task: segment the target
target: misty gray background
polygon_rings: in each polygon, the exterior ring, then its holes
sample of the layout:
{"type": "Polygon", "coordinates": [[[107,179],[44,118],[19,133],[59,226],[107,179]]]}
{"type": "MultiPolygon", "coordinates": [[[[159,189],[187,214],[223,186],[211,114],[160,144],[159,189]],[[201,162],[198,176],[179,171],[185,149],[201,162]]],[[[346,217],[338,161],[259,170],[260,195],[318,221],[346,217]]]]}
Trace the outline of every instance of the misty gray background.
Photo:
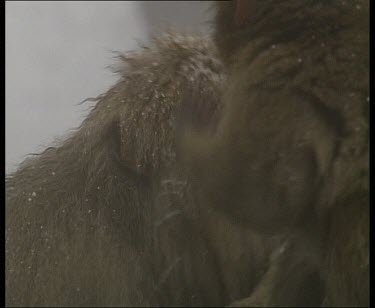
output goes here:
{"type": "Polygon", "coordinates": [[[106,91],[119,78],[106,68],[114,63],[112,51],[126,51],[138,49],[140,44],[146,44],[152,36],[170,28],[186,32],[198,31],[209,33],[212,14],[212,1],[101,1],[95,2],[73,1],[6,1],[6,8],[6,173],[12,172],[28,153],[39,153],[55,140],[78,126],[87,114],[89,106],[77,104],[89,97],[94,97],[106,91]]]}

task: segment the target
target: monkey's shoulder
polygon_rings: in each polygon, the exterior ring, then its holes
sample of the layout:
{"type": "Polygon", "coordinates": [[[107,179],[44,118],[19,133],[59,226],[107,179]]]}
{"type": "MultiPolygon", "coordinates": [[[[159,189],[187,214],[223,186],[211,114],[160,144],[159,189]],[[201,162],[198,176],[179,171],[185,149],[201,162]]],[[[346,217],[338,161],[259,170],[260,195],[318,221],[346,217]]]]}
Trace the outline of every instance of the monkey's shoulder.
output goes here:
{"type": "Polygon", "coordinates": [[[150,45],[135,52],[132,52],[119,56],[122,61],[117,70],[121,76],[130,79],[139,77],[142,78],[147,78],[150,84],[156,83],[160,84],[164,82],[183,78],[185,83],[186,80],[192,82],[197,78],[205,77],[214,82],[220,80],[223,73],[223,66],[218,56],[215,46],[210,39],[202,35],[187,35],[171,33],[166,33],[158,37],[154,38],[150,45]]]}

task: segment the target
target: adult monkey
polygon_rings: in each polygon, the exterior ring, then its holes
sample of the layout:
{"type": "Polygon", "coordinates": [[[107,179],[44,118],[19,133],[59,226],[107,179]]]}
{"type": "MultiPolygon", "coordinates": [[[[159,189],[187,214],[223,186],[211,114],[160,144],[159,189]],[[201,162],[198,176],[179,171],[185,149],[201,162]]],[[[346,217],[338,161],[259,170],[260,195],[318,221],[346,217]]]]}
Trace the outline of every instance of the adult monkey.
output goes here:
{"type": "Polygon", "coordinates": [[[207,137],[195,133],[187,134],[183,148],[192,178],[205,203],[209,203],[239,223],[250,227],[261,233],[289,234],[291,247],[280,262],[282,266],[269,271],[253,296],[237,305],[292,305],[298,286],[306,284],[319,297],[319,275],[323,279],[325,291],[324,305],[369,306],[369,224],[368,173],[369,17],[369,4],[367,0],[350,1],[288,0],[280,1],[262,0],[219,2],[216,29],[216,41],[223,59],[229,65],[229,75],[223,97],[224,108],[223,115],[215,134],[207,137]],[[300,270],[307,272],[302,277],[300,270]]]}
{"type": "Polygon", "coordinates": [[[267,257],[273,246],[272,241],[266,241],[208,209],[198,207],[184,177],[175,173],[175,140],[179,114],[183,113],[183,119],[199,130],[214,127],[224,70],[213,46],[203,38],[170,34],[156,40],[151,47],[122,58],[127,67],[119,69],[121,80],[106,93],[98,98],[95,107],[79,128],[66,140],[23,162],[17,171],[6,178],[6,306],[111,306],[224,305],[248,295],[268,265],[267,257]]]}
{"type": "Polygon", "coordinates": [[[154,206],[159,184],[164,174],[174,165],[173,148],[174,139],[173,128],[177,108],[190,93],[189,85],[207,97],[207,110],[212,114],[216,106],[215,97],[221,77],[221,65],[211,53],[211,49],[202,40],[171,35],[157,41],[152,48],[123,58],[128,68],[119,69],[122,78],[115,86],[97,100],[97,104],[78,130],[64,142],[23,163],[18,170],[7,178],[6,228],[6,305],[14,306],[65,305],[69,306],[132,305],[149,305],[158,282],[157,272],[153,278],[153,249],[154,206]],[[192,66],[194,62],[198,65],[208,66],[206,72],[193,71],[192,66]]]}

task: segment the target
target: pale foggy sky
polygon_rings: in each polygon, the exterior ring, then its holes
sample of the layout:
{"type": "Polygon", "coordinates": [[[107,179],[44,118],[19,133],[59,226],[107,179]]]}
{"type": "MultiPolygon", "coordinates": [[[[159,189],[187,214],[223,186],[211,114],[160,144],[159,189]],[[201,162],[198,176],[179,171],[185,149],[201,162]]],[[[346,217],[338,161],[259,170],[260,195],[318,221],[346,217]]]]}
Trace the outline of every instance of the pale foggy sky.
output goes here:
{"type": "Polygon", "coordinates": [[[86,98],[96,96],[106,91],[118,79],[107,67],[114,63],[111,51],[125,51],[137,49],[140,43],[146,43],[149,35],[170,27],[188,32],[201,30],[208,32],[209,26],[208,21],[212,12],[206,9],[212,4],[207,1],[94,1],[6,1],[6,172],[15,171],[15,166],[24,159],[26,154],[39,152],[49,145],[57,137],[64,136],[69,130],[78,126],[87,114],[87,105],[77,105],[86,98]]]}

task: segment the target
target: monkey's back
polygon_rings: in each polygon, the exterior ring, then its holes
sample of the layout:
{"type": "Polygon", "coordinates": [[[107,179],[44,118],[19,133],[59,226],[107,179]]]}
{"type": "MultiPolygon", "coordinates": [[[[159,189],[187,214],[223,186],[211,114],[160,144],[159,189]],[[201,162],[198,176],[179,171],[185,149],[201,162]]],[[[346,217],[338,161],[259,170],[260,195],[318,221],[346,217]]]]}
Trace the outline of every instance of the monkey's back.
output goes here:
{"type": "MultiPolygon", "coordinates": [[[[155,222],[158,215],[157,200],[162,179],[173,170],[175,162],[175,127],[182,104],[192,104],[186,109],[203,116],[196,118],[197,123],[205,123],[216,110],[222,74],[222,67],[211,44],[201,37],[169,34],[153,42],[152,47],[121,57],[126,67],[117,66],[121,77],[118,83],[106,93],[97,98],[95,106],[81,126],[64,141],[25,161],[16,172],[6,178],[6,302],[8,306],[113,306],[161,304],[165,305],[190,304],[181,302],[202,283],[208,294],[211,287],[200,275],[216,277],[216,272],[209,268],[205,274],[198,272],[188,257],[185,264],[191,279],[178,278],[179,287],[162,285],[168,290],[155,299],[164,269],[154,262],[163,258],[163,254],[175,254],[174,243],[167,240],[166,252],[154,245],[155,222]],[[181,298],[181,292],[187,296],[181,298]]],[[[205,298],[188,299],[202,305],[206,300],[221,301],[221,295],[214,291],[207,295],[201,290],[205,298]]],[[[193,243],[204,245],[198,237],[193,243]]],[[[169,234],[160,234],[168,239],[169,234]]]]}

